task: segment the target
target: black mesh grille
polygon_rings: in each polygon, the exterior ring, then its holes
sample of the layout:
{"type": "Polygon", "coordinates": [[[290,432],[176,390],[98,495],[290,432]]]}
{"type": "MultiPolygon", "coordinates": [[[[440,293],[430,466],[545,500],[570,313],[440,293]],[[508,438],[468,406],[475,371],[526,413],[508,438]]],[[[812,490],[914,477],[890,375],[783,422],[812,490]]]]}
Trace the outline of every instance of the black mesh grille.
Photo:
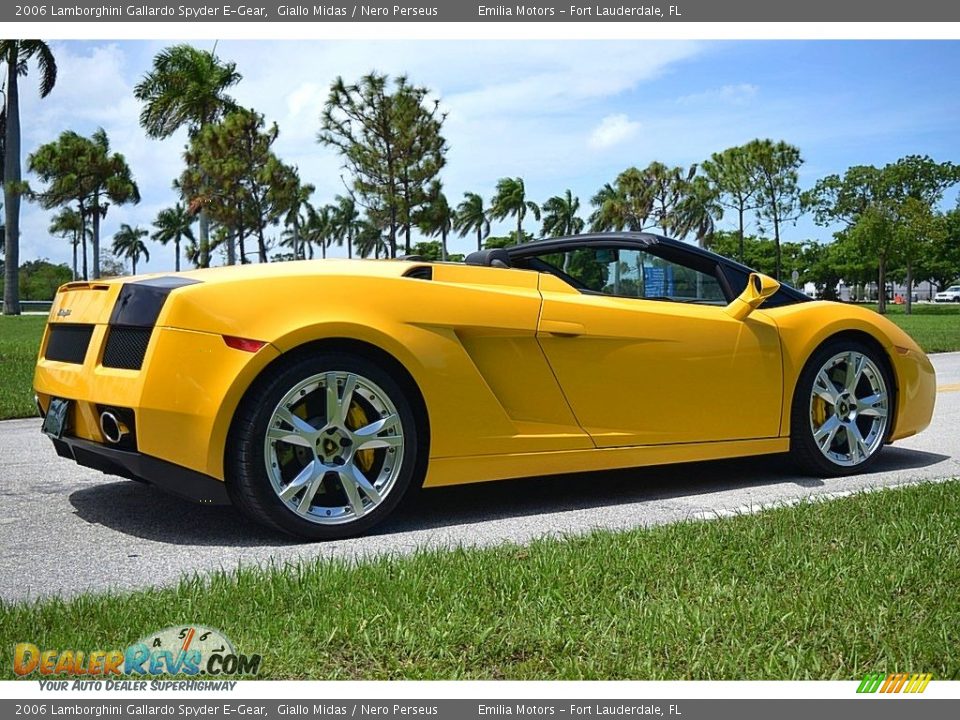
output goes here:
{"type": "Polygon", "coordinates": [[[106,367],[137,370],[141,368],[150,338],[152,329],[150,328],[120,327],[110,327],[103,354],[102,365],[106,367]]]}
{"type": "Polygon", "coordinates": [[[79,364],[83,363],[91,338],[93,330],[93,325],[77,325],[57,324],[51,326],[45,355],[45,359],[79,364]]]}

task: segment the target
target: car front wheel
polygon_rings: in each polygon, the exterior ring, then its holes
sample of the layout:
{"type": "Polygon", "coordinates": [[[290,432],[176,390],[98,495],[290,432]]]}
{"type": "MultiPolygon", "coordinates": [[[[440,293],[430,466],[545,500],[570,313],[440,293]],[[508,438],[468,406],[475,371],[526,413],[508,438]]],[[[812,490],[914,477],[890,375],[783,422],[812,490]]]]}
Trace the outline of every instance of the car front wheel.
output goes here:
{"type": "Polygon", "coordinates": [[[878,350],[856,341],[834,341],[826,344],[815,352],[800,375],[794,398],[791,419],[791,453],[802,467],[815,475],[836,476],[866,471],[875,461],[888,435],[893,410],[892,381],[885,360],[878,350]]]}
{"type": "Polygon", "coordinates": [[[228,489],[235,504],[251,518],[292,535],[313,540],[334,539],[361,534],[383,520],[396,507],[411,484],[417,465],[418,439],[415,418],[404,391],[389,373],[365,357],[332,352],[305,357],[286,365],[253,388],[237,412],[228,453],[228,489]]]}

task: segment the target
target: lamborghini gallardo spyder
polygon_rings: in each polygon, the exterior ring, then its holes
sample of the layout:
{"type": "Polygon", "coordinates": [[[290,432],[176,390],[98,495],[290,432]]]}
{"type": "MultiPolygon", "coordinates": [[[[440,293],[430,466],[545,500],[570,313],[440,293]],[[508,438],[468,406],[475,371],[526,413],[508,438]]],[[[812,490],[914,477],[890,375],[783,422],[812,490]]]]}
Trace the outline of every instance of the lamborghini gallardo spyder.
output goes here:
{"type": "Polygon", "coordinates": [[[617,233],[552,239],[473,253],[462,263],[433,263],[410,257],[399,260],[321,260],[264,264],[66,284],[56,295],[40,350],[34,384],[44,428],[59,455],[104,472],[148,482],[202,503],[231,503],[261,523],[305,539],[329,539],[362,533],[390,515],[409,488],[789,452],[801,467],[820,477],[866,472],[885,445],[925,429],[934,407],[935,377],[931,363],[910,336],[871,309],[810,299],[796,290],[696,246],[645,233],[617,233]]]}

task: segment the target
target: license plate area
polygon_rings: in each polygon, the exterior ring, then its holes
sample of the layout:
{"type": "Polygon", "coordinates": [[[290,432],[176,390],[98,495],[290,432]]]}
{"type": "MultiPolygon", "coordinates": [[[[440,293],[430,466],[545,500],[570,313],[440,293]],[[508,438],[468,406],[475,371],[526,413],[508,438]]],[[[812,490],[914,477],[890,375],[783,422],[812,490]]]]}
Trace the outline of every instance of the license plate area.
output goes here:
{"type": "Polygon", "coordinates": [[[61,439],[67,427],[69,417],[70,401],[58,398],[52,398],[42,426],[42,432],[55,439],[61,439]]]}

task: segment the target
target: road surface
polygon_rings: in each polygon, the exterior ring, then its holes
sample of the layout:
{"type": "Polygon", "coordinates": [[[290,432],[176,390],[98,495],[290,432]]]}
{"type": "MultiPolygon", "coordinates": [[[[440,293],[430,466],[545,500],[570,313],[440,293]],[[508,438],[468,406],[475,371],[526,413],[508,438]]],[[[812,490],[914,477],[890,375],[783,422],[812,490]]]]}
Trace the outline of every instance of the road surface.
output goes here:
{"type": "Polygon", "coordinates": [[[825,481],[798,475],[786,458],[779,456],[547,478],[538,478],[432,490],[366,538],[317,544],[300,544],[251,524],[230,507],[204,507],[186,503],[139,483],[112,478],[57,457],[35,419],[0,422],[0,467],[4,475],[0,519],[0,597],[13,600],[96,591],[127,590],[174,583],[185,574],[235,568],[240,564],[281,563],[319,557],[352,557],[378,553],[405,553],[423,547],[520,543],[542,536],[586,532],[593,528],[622,529],[727,513],[747,506],[772,504],[812,496],[960,476],[960,352],[932,356],[938,375],[937,411],[926,432],[885,449],[872,474],[825,481]]]}

